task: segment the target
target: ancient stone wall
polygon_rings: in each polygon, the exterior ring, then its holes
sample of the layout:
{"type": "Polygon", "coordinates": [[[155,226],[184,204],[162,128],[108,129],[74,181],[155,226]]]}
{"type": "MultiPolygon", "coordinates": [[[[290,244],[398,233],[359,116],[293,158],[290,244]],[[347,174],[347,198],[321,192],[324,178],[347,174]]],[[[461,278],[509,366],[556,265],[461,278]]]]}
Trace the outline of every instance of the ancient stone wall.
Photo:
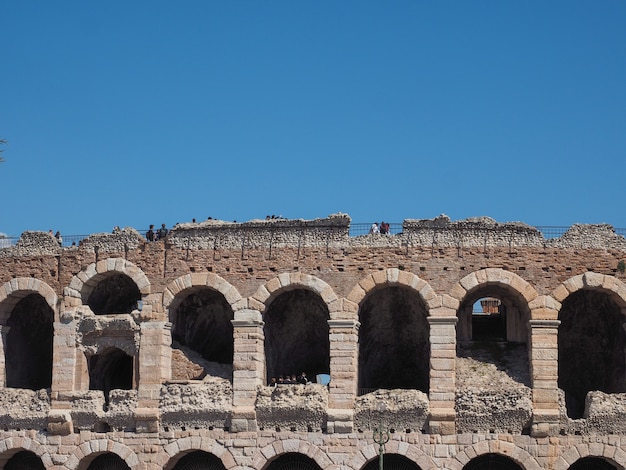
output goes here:
{"type": "Polygon", "coordinates": [[[148,242],[133,228],[89,236],[77,246],[63,248],[47,233],[25,232],[15,246],[0,248],[0,464],[9,468],[25,456],[37,456],[46,468],[87,469],[108,454],[132,469],[180,468],[202,450],[228,468],[268,470],[296,454],[320,468],[360,470],[375,460],[379,449],[372,437],[375,428],[392,430],[384,451],[410,461],[410,469],[460,468],[495,454],[524,469],[566,469],[585,458],[598,459],[614,468],[626,468],[626,430],[624,426],[626,383],[624,316],[626,312],[626,240],[607,225],[575,225],[559,238],[545,239],[538,230],[522,223],[499,223],[487,217],[454,222],[443,216],[430,220],[404,220],[401,234],[349,236],[350,216],[339,214],[316,220],[259,220],[239,224],[214,220],[175,226],[164,241],[148,242]],[[307,373],[312,383],[268,386],[271,376],[307,373]],[[571,351],[580,343],[582,357],[598,357],[598,366],[577,370],[571,351]],[[496,299],[500,308],[480,311],[480,299],[496,299]]]}

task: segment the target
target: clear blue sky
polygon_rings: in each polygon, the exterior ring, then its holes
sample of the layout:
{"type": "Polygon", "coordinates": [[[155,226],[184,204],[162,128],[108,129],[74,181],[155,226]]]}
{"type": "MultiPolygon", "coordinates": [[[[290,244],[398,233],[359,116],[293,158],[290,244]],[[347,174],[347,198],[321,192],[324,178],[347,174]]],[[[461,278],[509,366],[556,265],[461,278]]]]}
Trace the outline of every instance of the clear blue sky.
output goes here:
{"type": "Polygon", "coordinates": [[[0,232],[16,236],[27,230],[58,230],[67,235],[110,231],[114,225],[137,228],[211,218],[242,221],[273,215],[309,219],[347,212],[355,223],[434,217],[444,212],[454,220],[477,216],[542,225],[607,223],[626,228],[626,4],[623,0],[583,1],[368,1],[159,1],[5,1],[0,1],[0,137],[8,140],[0,167],[0,232]]]}

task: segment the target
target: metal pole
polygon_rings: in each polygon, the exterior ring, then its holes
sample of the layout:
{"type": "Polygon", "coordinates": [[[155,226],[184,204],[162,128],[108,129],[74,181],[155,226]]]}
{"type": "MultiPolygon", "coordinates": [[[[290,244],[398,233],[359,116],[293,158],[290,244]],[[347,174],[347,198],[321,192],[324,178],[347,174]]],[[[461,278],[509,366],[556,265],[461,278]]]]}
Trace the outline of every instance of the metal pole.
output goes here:
{"type": "Polygon", "coordinates": [[[378,426],[376,426],[373,432],[373,436],[374,442],[379,445],[379,470],[383,470],[383,459],[385,444],[389,441],[390,437],[390,433],[388,428],[383,426],[381,421],[378,426]]]}

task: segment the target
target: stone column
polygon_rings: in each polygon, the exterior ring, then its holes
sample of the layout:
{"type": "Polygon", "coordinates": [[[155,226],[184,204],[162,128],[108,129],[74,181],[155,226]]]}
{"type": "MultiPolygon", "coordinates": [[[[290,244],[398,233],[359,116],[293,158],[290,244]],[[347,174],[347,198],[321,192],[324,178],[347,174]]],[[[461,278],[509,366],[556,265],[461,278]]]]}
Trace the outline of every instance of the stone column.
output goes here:
{"type": "Polygon", "coordinates": [[[159,399],[163,381],[171,379],[171,323],[167,322],[150,321],[140,323],[140,344],[138,356],[138,371],[139,381],[137,385],[137,408],[135,412],[135,419],[137,432],[159,432],[159,399]]]}
{"type": "Polygon", "coordinates": [[[233,377],[233,406],[230,430],[234,432],[257,431],[255,404],[257,387],[265,384],[265,379],[264,326],[260,312],[247,309],[236,312],[236,319],[232,321],[234,338],[233,377]]]}
{"type": "Polygon", "coordinates": [[[353,431],[354,415],[354,404],[357,391],[358,349],[358,331],[360,324],[357,320],[329,320],[330,356],[330,373],[331,377],[328,408],[327,429],[328,433],[349,433],[353,431]]]}
{"type": "Polygon", "coordinates": [[[4,325],[0,325],[0,380],[0,386],[4,388],[6,385],[6,353],[5,355],[7,341],[7,337],[11,327],[4,325]]]}
{"type": "Polygon", "coordinates": [[[48,419],[48,430],[50,434],[66,435],[73,433],[73,425],[70,413],[71,405],[70,401],[71,393],[75,391],[76,363],[77,354],[76,341],[76,325],[72,313],[66,312],[61,312],[59,322],[54,322],[52,377],[51,392],[51,401],[48,419]]]}
{"type": "Polygon", "coordinates": [[[428,316],[430,327],[430,345],[431,349],[430,360],[430,379],[429,402],[430,409],[429,430],[430,434],[452,434],[456,433],[455,424],[455,392],[456,370],[456,325],[459,318],[450,315],[442,316],[440,311],[439,316],[428,316]]]}
{"type": "Polygon", "coordinates": [[[530,366],[532,385],[533,411],[533,420],[530,434],[534,437],[556,436],[559,432],[559,421],[560,415],[558,401],[558,328],[561,322],[557,320],[530,320],[531,340],[530,366]]]}

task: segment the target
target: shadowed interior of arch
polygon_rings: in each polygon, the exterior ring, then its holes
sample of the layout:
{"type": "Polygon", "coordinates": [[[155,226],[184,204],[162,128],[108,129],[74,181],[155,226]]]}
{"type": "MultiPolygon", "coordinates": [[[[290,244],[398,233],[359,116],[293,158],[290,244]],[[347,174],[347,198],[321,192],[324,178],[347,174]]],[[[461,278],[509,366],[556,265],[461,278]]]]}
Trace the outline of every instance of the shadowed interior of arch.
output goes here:
{"type": "Polygon", "coordinates": [[[30,451],[19,451],[9,459],[3,467],[4,470],[45,470],[45,467],[39,456],[34,453],[30,451]]]}
{"type": "Polygon", "coordinates": [[[105,406],[108,406],[110,390],[116,389],[131,390],[133,382],[133,358],[118,348],[111,347],[106,349],[103,353],[91,356],[88,361],[89,367],[89,386],[90,390],[100,390],[104,392],[105,400],[105,406]]]}
{"type": "Polygon", "coordinates": [[[172,470],[225,470],[225,466],[219,458],[214,455],[204,451],[193,451],[181,457],[171,469],[172,470]]]}
{"type": "Polygon", "coordinates": [[[279,294],[271,303],[264,316],[265,348],[267,375],[267,382],[272,377],[278,377],[282,375],[298,375],[304,371],[310,379],[314,378],[319,374],[330,374],[330,366],[329,315],[327,306],[317,294],[307,289],[296,289],[279,294]]]}
{"type": "Polygon", "coordinates": [[[429,360],[430,356],[429,327],[427,320],[427,307],[417,292],[401,286],[391,286],[377,289],[365,298],[359,309],[359,320],[361,324],[359,331],[359,394],[368,393],[376,389],[416,389],[428,394],[429,388],[429,360]]]}
{"type": "Polygon", "coordinates": [[[28,295],[19,301],[13,309],[7,323],[10,328],[8,335],[5,353],[6,363],[6,387],[25,388],[35,390],[51,387],[52,377],[53,329],[53,311],[41,295],[33,293],[28,295]]]}
{"type": "Polygon", "coordinates": [[[207,287],[197,288],[188,293],[177,306],[171,316],[173,347],[186,347],[200,354],[204,360],[224,364],[232,364],[234,351],[232,319],[234,315],[231,307],[221,293],[207,287]]]}
{"type": "Polygon", "coordinates": [[[558,386],[564,391],[567,413],[570,418],[576,419],[584,417],[587,393],[595,390],[610,393],[626,393],[626,366],[624,354],[626,343],[626,334],[623,327],[624,319],[619,307],[607,293],[590,290],[581,290],[573,293],[564,300],[559,314],[558,351],[559,362],[558,375],[558,386]]]}
{"type": "Polygon", "coordinates": [[[135,282],[128,275],[121,273],[112,272],[106,274],[103,278],[99,280],[89,295],[87,300],[87,304],[96,315],[130,313],[137,307],[137,303],[141,298],[141,294],[135,282]]]}

